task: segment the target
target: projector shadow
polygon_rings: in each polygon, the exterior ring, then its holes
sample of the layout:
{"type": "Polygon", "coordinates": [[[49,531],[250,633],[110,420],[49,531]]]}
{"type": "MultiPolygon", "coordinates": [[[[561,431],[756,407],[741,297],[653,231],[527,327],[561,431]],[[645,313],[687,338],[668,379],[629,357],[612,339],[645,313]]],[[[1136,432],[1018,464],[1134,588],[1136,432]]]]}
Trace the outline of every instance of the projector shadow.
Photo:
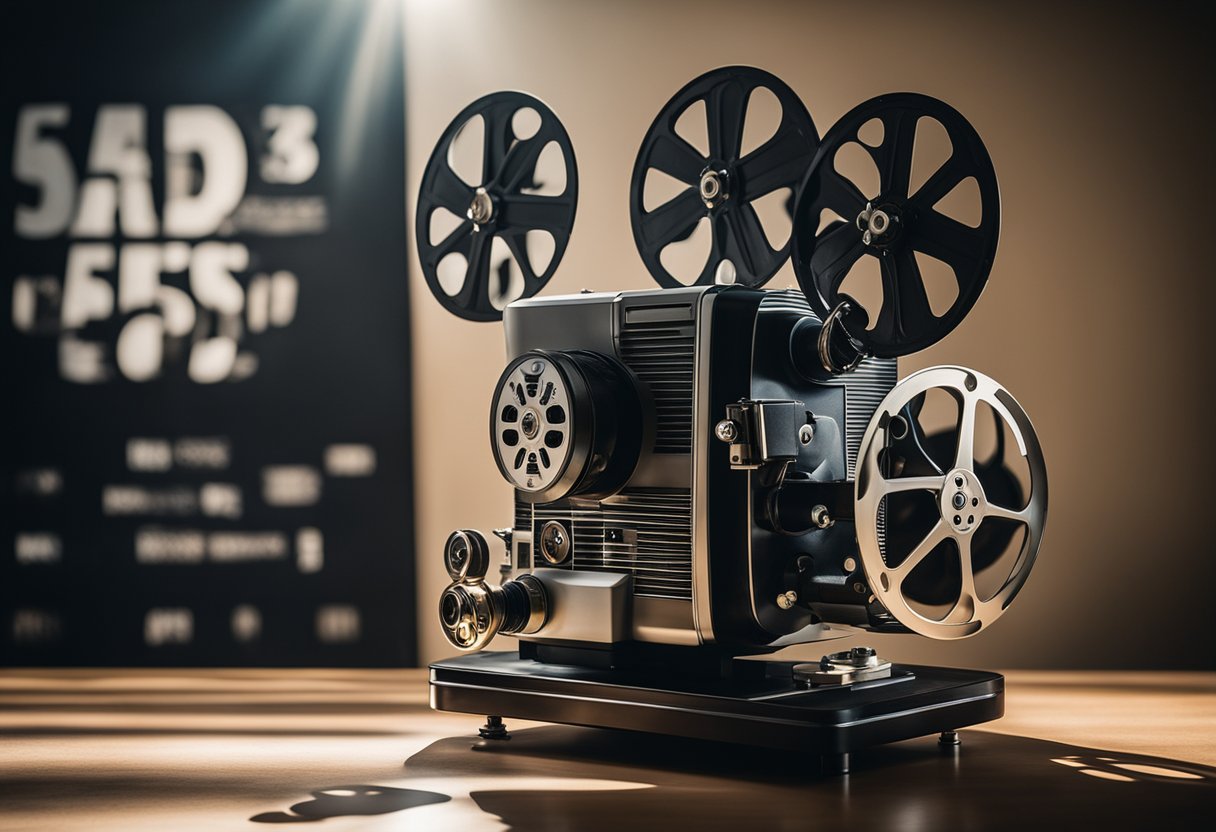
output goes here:
{"type": "Polygon", "coordinates": [[[480,744],[472,751],[468,737],[437,741],[405,763],[409,777],[464,779],[477,806],[514,828],[564,830],[619,830],[641,822],[648,828],[662,821],[678,828],[786,828],[795,823],[833,829],[832,824],[862,824],[867,828],[1025,830],[1039,823],[1055,829],[1066,823],[1083,828],[1158,828],[1164,820],[1177,828],[1189,822],[1207,823],[1216,811],[1216,769],[1207,766],[972,730],[964,732],[961,749],[941,750],[933,736],[855,753],[850,776],[820,775],[818,756],[627,732],[548,725],[514,733],[511,740],[480,744]],[[545,788],[478,790],[478,778],[501,780],[503,776],[545,778],[545,788]],[[552,789],[553,779],[569,780],[569,788],[552,789]],[[621,790],[605,787],[605,781],[620,781],[621,790]]]}

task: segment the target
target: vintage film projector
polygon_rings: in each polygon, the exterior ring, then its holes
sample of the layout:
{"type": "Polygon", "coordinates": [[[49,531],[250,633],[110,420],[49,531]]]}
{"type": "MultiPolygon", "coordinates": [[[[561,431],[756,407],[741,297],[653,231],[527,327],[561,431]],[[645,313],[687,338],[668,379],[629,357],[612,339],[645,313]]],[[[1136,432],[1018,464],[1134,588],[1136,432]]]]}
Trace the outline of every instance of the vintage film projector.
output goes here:
{"type": "Polygon", "coordinates": [[[437,605],[443,632],[465,655],[431,666],[431,702],[436,709],[489,715],[482,737],[507,737],[502,717],[638,730],[810,751],[845,771],[851,749],[937,732],[953,743],[956,730],[1003,714],[1003,678],[997,673],[896,664],[862,646],[806,664],[756,659],[780,648],[873,630],[953,639],[974,635],[1002,616],[1030,574],[1046,520],[1047,483],[1042,451],[1026,412],[997,381],[963,366],[936,366],[898,381],[896,359],[946,337],[976,303],[994,262],[1000,210],[994,167],[976,131],[956,110],[938,100],[909,92],[882,96],[856,106],[820,138],[803,102],[781,80],[759,69],[727,66],[692,80],[663,107],[642,141],[631,179],[630,212],[637,251],[661,289],[537,298],[565,252],[574,221],[578,184],[572,144],[563,126],[543,102],[517,91],[491,94],[466,107],[443,133],[424,172],[416,213],[416,239],[427,284],[443,307],[465,319],[504,322],[508,361],[489,403],[490,451],[515,493],[514,525],[494,532],[506,547],[500,556],[475,529],[453,531],[443,554],[452,581],[437,605]],[[791,256],[800,291],[761,289],[791,256]],[[926,170],[912,150],[925,135],[937,135],[942,160],[926,170]],[[749,143],[748,123],[764,103],[773,132],[749,143]],[[498,632],[519,637],[518,652],[483,651],[498,632]],[[947,210],[965,190],[970,217],[947,210]],[[850,171],[859,153],[874,181],[850,171]]]}

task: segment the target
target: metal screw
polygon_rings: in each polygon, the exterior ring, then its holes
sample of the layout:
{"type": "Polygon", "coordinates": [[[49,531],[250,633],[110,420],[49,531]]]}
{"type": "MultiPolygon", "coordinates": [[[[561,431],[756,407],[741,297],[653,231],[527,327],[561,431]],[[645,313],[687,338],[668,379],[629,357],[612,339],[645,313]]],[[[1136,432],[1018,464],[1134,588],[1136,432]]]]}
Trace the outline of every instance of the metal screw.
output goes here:
{"type": "Polygon", "coordinates": [[[843,567],[846,573],[851,573],[856,570],[857,565],[855,559],[851,557],[845,559],[843,563],[843,567]]]}
{"type": "Polygon", "coordinates": [[[827,507],[823,505],[815,505],[811,511],[811,521],[817,528],[824,529],[830,527],[834,522],[827,507]]]}
{"type": "Polygon", "coordinates": [[[716,424],[715,430],[715,434],[720,441],[730,443],[734,441],[738,436],[738,426],[733,420],[725,419],[716,424]]]}
{"type": "Polygon", "coordinates": [[[866,587],[863,583],[859,582],[854,582],[853,587],[854,591],[859,594],[864,594],[866,591],[866,587]]]}
{"type": "Polygon", "coordinates": [[[799,439],[802,445],[807,445],[812,441],[814,434],[813,427],[807,423],[799,429],[799,439]]]}
{"type": "Polygon", "coordinates": [[[795,591],[791,590],[778,595],[776,599],[776,603],[779,608],[783,610],[787,610],[794,606],[798,596],[795,591]]]}

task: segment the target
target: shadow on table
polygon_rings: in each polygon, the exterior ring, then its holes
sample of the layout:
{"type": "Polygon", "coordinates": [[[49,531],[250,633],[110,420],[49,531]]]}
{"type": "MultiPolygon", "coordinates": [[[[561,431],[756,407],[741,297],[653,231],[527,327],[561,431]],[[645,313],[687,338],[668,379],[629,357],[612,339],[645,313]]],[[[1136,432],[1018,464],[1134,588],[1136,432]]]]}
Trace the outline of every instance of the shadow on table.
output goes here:
{"type": "Polygon", "coordinates": [[[265,812],[251,817],[251,821],[263,823],[282,823],[313,822],[332,817],[351,816],[366,816],[387,814],[414,807],[448,801],[451,797],[435,792],[370,785],[346,785],[311,792],[311,799],[294,804],[288,811],[265,812]]]}
{"type": "Polygon", "coordinates": [[[874,828],[925,829],[1026,829],[1038,824],[1054,829],[1070,823],[1080,828],[1157,828],[1210,822],[1216,809],[1216,769],[1165,759],[1112,752],[979,731],[966,731],[961,749],[940,750],[934,736],[855,753],[852,774],[841,777],[820,775],[816,756],[617,731],[551,726],[515,732],[512,739],[471,750],[468,738],[451,738],[436,742],[406,762],[407,776],[461,780],[479,807],[515,828],[596,830],[666,825],[678,828],[784,828],[795,822],[830,830],[832,824],[861,824],[874,828]],[[478,780],[502,782],[503,777],[544,778],[543,788],[502,789],[478,790],[478,780]],[[653,786],[622,791],[602,787],[604,780],[653,786]],[[568,788],[552,788],[553,779],[570,782],[568,788]]]}

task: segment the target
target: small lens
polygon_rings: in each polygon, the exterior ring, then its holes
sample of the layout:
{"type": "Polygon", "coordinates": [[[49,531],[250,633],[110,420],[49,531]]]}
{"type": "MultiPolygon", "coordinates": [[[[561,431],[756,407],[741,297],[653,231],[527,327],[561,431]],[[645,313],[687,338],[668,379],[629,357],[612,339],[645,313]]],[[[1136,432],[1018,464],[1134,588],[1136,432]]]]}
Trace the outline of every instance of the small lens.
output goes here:
{"type": "Polygon", "coordinates": [[[452,567],[458,570],[463,568],[468,558],[468,546],[466,540],[459,539],[453,543],[450,552],[449,557],[452,567]]]}
{"type": "Polygon", "coordinates": [[[454,628],[459,623],[460,617],[460,601],[454,592],[447,592],[443,597],[441,603],[441,616],[444,624],[450,628],[454,628]]]}

